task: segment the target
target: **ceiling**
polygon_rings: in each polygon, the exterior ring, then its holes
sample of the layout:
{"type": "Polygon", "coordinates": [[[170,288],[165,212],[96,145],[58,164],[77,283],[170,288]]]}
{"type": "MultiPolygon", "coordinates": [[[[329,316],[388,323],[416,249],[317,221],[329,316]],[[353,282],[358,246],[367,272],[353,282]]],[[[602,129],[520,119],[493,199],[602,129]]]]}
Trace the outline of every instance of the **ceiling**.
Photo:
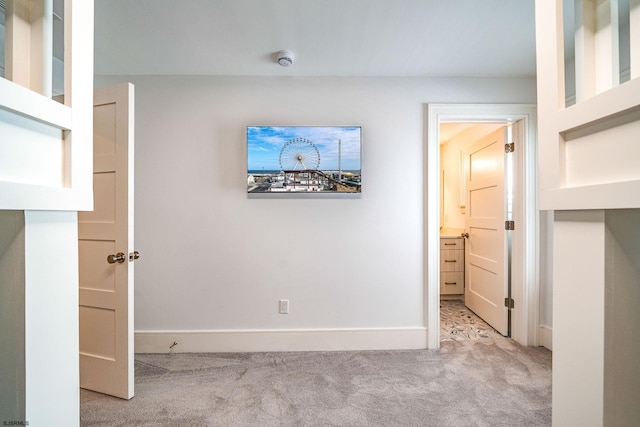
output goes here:
{"type": "Polygon", "coordinates": [[[449,123],[440,123],[440,145],[448,142],[454,138],[465,134],[468,138],[471,134],[476,140],[489,134],[500,127],[505,126],[505,123],[472,123],[453,122],[449,123]]]}
{"type": "Polygon", "coordinates": [[[523,77],[535,74],[534,0],[200,0],[95,0],[95,74],[136,74],[312,76],[400,76],[523,77]],[[292,50],[295,55],[294,65],[284,68],[275,63],[273,53],[282,49],[292,50]]]}
{"type": "Polygon", "coordinates": [[[440,144],[446,143],[455,137],[468,130],[477,124],[471,123],[456,123],[441,123],[439,131],[440,135],[440,144]]]}

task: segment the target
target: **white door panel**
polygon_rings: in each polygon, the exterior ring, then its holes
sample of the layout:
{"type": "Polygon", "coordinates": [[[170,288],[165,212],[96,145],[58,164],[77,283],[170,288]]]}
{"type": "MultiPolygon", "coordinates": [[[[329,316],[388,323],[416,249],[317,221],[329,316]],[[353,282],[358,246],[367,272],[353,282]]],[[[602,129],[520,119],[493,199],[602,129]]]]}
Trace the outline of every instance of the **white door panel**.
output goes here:
{"type": "Polygon", "coordinates": [[[94,212],[80,212],[78,217],[79,237],[80,387],[130,400],[134,393],[133,330],[133,263],[128,254],[133,253],[133,124],[133,85],[125,84],[107,88],[97,89],[94,93],[94,212]],[[124,253],[124,262],[108,263],[107,256],[119,253],[124,253]]]}
{"type": "Polygon", "coordinates": [[[508,312],[504,304],[504,299],[508,294],[507,266],[507,238],[504,227],[506,216],[504,157],[504,148],[507,136],[507,127],[502,127],[472,146],[467,153],[468,169],[467,184],[466,231],[469,235],[466,245],[465,270],[465,304],[499,332],[504,335],[508,335],[508,312]]]}

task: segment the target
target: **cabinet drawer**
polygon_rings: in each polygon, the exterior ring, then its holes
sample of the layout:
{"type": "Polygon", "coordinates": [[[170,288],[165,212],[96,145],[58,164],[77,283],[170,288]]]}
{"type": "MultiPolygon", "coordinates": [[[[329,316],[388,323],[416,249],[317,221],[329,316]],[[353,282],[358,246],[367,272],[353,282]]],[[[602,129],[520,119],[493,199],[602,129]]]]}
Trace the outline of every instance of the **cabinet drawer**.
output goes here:
{"type": "Polygon", "coordinates": [[[440,250],[440,271],[443,272],[460,271],[464,271],[464,251],[460,250],[440,250]]]}
{"type": "Polygon", "coordinates": [[[443,250],[453,249],[457,249],[461,250],[464,249],[464,242],[463,238],[459,237],[461,238],[440,238],[440,249],[443,250]]]}
{"type": "Polygon", "coordinates": [[[464,294],[464,272],[441,272],[440,277],[440,294],[464,294]]]}

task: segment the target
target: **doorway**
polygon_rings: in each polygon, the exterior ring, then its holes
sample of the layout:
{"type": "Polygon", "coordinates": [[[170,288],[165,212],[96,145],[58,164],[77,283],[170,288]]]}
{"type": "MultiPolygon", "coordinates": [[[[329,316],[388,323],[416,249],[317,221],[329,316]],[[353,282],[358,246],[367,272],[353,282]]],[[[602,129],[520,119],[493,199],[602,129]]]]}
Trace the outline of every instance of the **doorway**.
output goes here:
{"type": "Polygon", "coordinates": [[[497,123],[508,124],[523,119],[523,147],[515,151],[514,162],[516,173],[514,177],[514,192],[523,195],[514,201],[513,217],[516,227],[512,233],[512,297],[515,303],[511,311],[512,325],[512,338],[521,344],[530,346],[538,344],[537,330],[538,318],[538,290],[537,275],[538,271],[536,173],[535,106],[515,104],[427,104],[426,109],[427,137],[426,142],[426,180],[427,184],[426,211],[426,287],[426,320],[428,332],[428,349],[437,349],[440,345],[440,228],[441,225],[440,194],[442,186],[442,178],[440,172],[440,123],[497,123]]]}
{"type": "Polygon", "coordinates": [[[510,292],[509,264],[511,252],[510,232],[506,232],[502,223],[511,217],[512,209],[513,155],[505,153],[504,147],[509,141],[521,146],[521,141],[514,141],[513,130],[518,126],[502,123],[479,123],[441,122],[440,127],[440,175],[441,179],[440,200],[440,323],[441,341],[474,339],[496,336],[510,336],[510,325],[509,312],[502,304],[510,292]]]}

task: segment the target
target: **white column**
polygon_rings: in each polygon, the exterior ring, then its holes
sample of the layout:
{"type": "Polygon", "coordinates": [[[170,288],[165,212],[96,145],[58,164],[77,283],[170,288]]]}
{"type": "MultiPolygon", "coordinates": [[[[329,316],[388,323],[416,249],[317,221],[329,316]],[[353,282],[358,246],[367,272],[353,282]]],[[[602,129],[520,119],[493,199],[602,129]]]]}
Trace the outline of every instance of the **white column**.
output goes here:
{"type": "Polygon", "coordinates": [[[554,426],[601,426],[603,421],[604,366],[605,286],[605,210],[588,211],[555,211],[553,243],[553,372],[552,376],[553,390],[552,404],[553,410],[552,421],[554,426]]]}
{"type": "Polygon", "coordinates": [[[25,419],[33,426],[58,425],[79,426],[79,352],[77,211],[25,211],[25,394],[25,419]]]}

